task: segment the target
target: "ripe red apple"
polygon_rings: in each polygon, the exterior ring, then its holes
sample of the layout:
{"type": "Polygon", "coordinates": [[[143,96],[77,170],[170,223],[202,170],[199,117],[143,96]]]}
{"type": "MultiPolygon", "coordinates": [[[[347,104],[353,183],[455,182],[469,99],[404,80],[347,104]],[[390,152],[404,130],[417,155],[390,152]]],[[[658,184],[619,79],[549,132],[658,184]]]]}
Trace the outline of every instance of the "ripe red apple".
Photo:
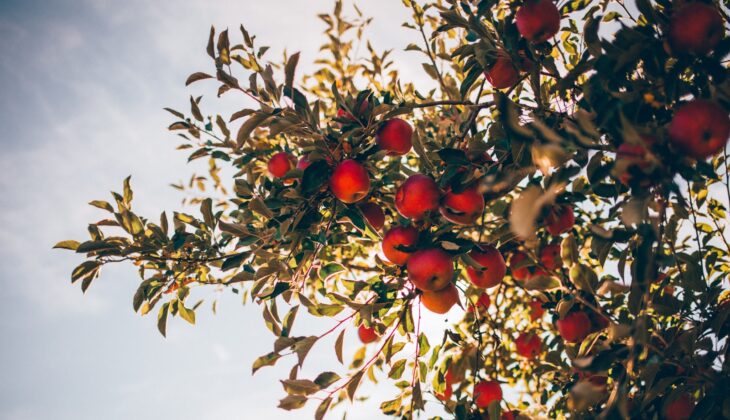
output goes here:
{"type": "Polygon", "coordinates": [[[481,216],[484,211],[485,205],[484,197],[479,191],[477,185],[473,185],[458,193],[450,191],[445,194],[442,200],[440,208],[440,212],[444,218],[455,224],[468,225],[475,223],[481,216]]]}
{"type": "Polygon", "coordinates": [[[449,283],[447,286],[439,290],[433,291],[424,291],[421,297],[421,302],[426,309],[438,314],[446,314],[453,306],[459,302],[459,297],[458,290],[453,283],[449,283]]]}
{"type": "Polygon", "coordinates": [[[416,287],[422,291],[434,291],[442,289],[450,283],[454,273],[453,261],[451,256],[439,248],[429,248],[415,251],[407,261],[408,278],[416,287]]]}
{"type": "Polygon", "coordinates": [[[587,314],[581,311],[576,311],[568,314],[563,318],[555,322],[560,335],[566,342],[577,342],[582,340],[591,332],[591,322],[587,314]]]}
{"type": "Polygon", "coordinates": [[[542,342],[540,338],[537,334],[525,333],[521,333],[515,341],[516,350],[519,355],[529,359],[533,359],[539,356],[541,349],[542,342]]]}
{"type": "Polygon", "coordinates": [[[385,256],[392,263],[400,266],[405,265],[412,254],[412,252],[401,250],[396,248],[402,247],[411,248],[415,246],[418,240],[419,231],[412,227],[405,227],[397,226],[392,228],[383,236],[382,249],[385,256]]]}
{"type": "Polygon", "coordinates": [[[496,60],[492,66],[492,67],[485,71],[486,80],[496,89],[503,89],[511,87],[518,83],[520,78],[519,72],[509,54],[503,51],[498,51],[496,60]]]}
{"type": "Polygon", "coordinates": [[[563,263],[561,257],[561,248],[560,244],[555,243],[544,246],[540,253],[540,261],[543,266],[549,270],[555,270],[559,269],[563,267],[563,263]]]}
{"type": "Polygon", "coordinates": [[[697,99],[683,105],[677,110],[669,125],[668,132],[670,140],[680,149],[696,159],[704,159],[721,151],[727,143],[730,132],[730,121],[727,110],[712,101],[697,99]]]}
{"type": "Polygon", "coordinates": [[[528,304],[530,308],[530,317],[532,321],[534,321],[538,319],[541,319],[544,314],[545,310],[542,306],[542,302],[536,299],[534,299],[528,304]]]}
{"type": "Polygon", "coordinates": [[[715,6],[697,1],[692,1],[679,8],[671,17],[668,33],[669,42],[674,52],[701,55],[705,55],[712,51],[723,37],[725,32],[722,17],[715,6]]]}
{"type": "Polygon", "coordinates": [[[368,327],[363,324],[358,327],[358,336],[362,343],[367,344],[377,340],[379,336],[376,331],[373,327],[368,327]]]}
{"type": "Polygon", "coordinates": [[[450,400],[453,394],[452,386],[448,384],[447,384],[445,389],[443,393],[435,393],[436,398],[440,400],[441,401],[445,402],[450,400]]]}
{"type": "Polygon", "coordinates": [[[572,229],[575,223],[575,216],[572,207],[565,205],[554,205],[545,219],[546,230],[553,236],[557,236],[572,229]]]}
{"type": "Polygon", "coordinates": [[[484,267],[479,269],[469,266],[466,269],[468,278],[476,287],[485,288],[490,288],[499,284],[502,280],[506,273],[506,265],[502,255],[493,245],[483,245],[473,249],[469,254],[470,257],[484,267]]]}
{"type": "Polygon", "coordinates": [[[535,43],[545,42],[556,34],[560,28],[560,24],[561,16],[555,4],[552,0],[526,0],[516,13],[516,22],[517,28],[521,35],[529,41],[535,43]]]}
{"type": "Polygon", "coordinates": [[[519,251],[515,251],[512,255],[510,259],[510,267],[513,278],[518,281],[522,281],[528,279],[531,275],[530,271],[528,266],[517,267],[517,265],[524,261],[528,259],[528,255],[523,252],[519,251]]]}
{"type": "Polygon", "coordinates": [[[475,309],[480,312],[486,311],[491,303],[491,299],[490,299],[489,295],[484,292],[482,292],[476,302],[476,303],[468,305],[467,312],[473,313],[475,309]]]}
{"type": "Polygon", "coordinates": [[[435,210],[439,207],[439,203],[441,192],[437,184],[431,177],[420,174],[413,174],[397,189],[395,200],[396,208],[401,215],[414,220],[418,220],[422,218],[429,212],[435,210]]]}
{"type": "Polygon", "coordinates": [[[664,413],[666,420],[686,420],[691,418],[695,405],[694,399],[687,393],[681,394],[674,400],[665,406],[664,413]]]}
{"type": "Polygon", "coordinates": [[[367,169],[359,163],[350,159],[344,161],[337,165],[332,174],[330,180],[330,188],[333,194],[341,201],[345,203],[353,203],[362,199],[368,194],[370,186],[370,178],[367,169]]]}
{"type": "Polygon", "coordinates": [[[385,122],[379,129],[376,135],[376,141],[382,150],[387,151],[388,155],[394,155],[398,156],[407,154],[412,149],[412,142],[413,128],[405,121],[398,118],[394,118],[385,122]]]}
{"type": "Polygon", "coordinates": [[[380,230],[384,225],[385,219],[385,215],[381,207],[377,204],[371,201],[366,203],[361,204],[359,207],[365,218],[375,230],[380,230]]]}
{"type": "Polygon", "coordinates": [[[285,152],[278,152],[271,157],[267,164],[268,171],[273,177],[278,178],[282,177],[287,174],[290,170],[294,168],[296,164],[296,160],[294,156],[289,153],[285,152]]]}
{"type": "Polygon", "coordinates": [[[486,408],[494,401],[500,401],[502,398],[502,392],[500,384],[495,381],[481,381],[474,386],[474,397],[476,405],[480,408],[486,408]]]}

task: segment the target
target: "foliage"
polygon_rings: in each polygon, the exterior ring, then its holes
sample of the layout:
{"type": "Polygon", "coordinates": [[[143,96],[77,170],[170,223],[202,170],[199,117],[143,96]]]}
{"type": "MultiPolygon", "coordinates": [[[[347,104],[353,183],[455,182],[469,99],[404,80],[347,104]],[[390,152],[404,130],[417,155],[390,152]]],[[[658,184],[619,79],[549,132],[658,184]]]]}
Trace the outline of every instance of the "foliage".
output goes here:
{"type": "Polygon", "coordinates": [[[334,405],[355,398],[360,382],[386,376],[396,381],[393,399],[381,403],[384,414],[407,417],[440,403],[456,418],[498,417],[507,410],[553,417],[654,418],[681,395],[690,395],[697,418],[730,417],[730,380],[727,361],[730,306],[726,290],[730,265],[727,207],[730,196],[727,148],[707,160],[693,160],[667,140],[667,127],[678,104],[700,97],[730,107],[730,85],[725,61],[730,41],[725,37],[708,56],[676,55],[665,39],[674,6],[667,0],[637,0],[635,10],[621,1],[573,0],[561,3],[561,31],[545,43],[531,44],[521,37],[514,20],[521,2],[490,0],[418,2],[403,0],[413,19],[404,25],[424,41],[405,48],[423,57],[423,71],[434,81],[434,89],[423,93],[398,75],[387,51],[380,53],[362,38],[370,21],[355,8],[356,18],[346,18],[339,0],[331,14],[318,15],[327,27],[316,72],[297,78],[298,53],[277,62],[266,59],[267,48],[241,26],[239,34],[211,29],[207,51],[214,65],[209,72],[193,73],[186,84],[218,82],[217,95],[242,95],[256,105],[228,115],[205,116],[201,98],[191,98],[189,114],[167,109],[176,119],[168,128],[178,133],[191,160],[208,158],[210,171],[177,188],[195,190],[199,215],[163,212],[158,221],[134,213],[129,177],[111,202],[91,201],[110,217],[89,225],[89,241],[63,241],[56,245],[85,255],[87,260],[73,270],[72,278],[85,292],[104,265],[128,260],[138,267],[141,281],[133,299],[133,309],[144,315],[156,309],[158,330],[164,335],[170,315],[194,323],[199,303],[188,302],[190,288],[204,286],[230,289],[262,307],[264,322],[276,337],[273,350],[254,361],[253,372],[296,354],[294,370],[282,383],[287,395],[279,406],[291,411],[314,399],[319,419],[334,405]],[[483,291],[467,281],[466,267],[483,268],[469,253],[479,244],[494,244],[506,258],[519,250],[528,256],[518,264],[514,259],[503,281],[488,292],[492,302],[487,310],[469,310],[435,342],[420,332],[420,293],[407,278],[407,269],[386,262],[379,253],[383,232],[364,216],[360,203],[346,204],[334,198],[327,186],[335,164],[352,158],[366,166],[371,178],[369,201],[386,210],[388,227],[414,225],[420,232],[417,248],[439,246],[455,259],[457,269],[453,278],[465,307],[473,306],[483,291]],[[394,206],[396,189],[414,172],[432,176],[442,190],[459,193],[476,180],[487,207],[474,224],[456,225],[435,212],[416,222],[400,216],[394,206]],[[350,369],[300,379],[298,369],[321,338],[338,333],[334,355],[350,369]],[[383,123],[398,116],[413,124],[413,151],[402,157],[387,155],[374,140],[383,123]],[[481,409],[475,404],[474,385],[492,379],[520,390],[519,406],[497,401],[481,409]],[[493,90],[483,76],[504,53],[523,68],[518,81],[509,89],[493,90]],[[555,322],[577,311],[589,315],[590,332],[573,343],[561,338],[555,322]],[[373,328],[380,339],[350,356],[342,354],[343,333],[360,325],[373,328]],[[284,150],[312,163],[304,169],[294,168],[278,179],[267,174],[267,159],[284,150]],[[338,320],[331,329],[315,336],[297,336],[294,319],[301,312],[338,320]],[[573,208],[577,222],[567,232],[551,235],[545,225],[555,207],[573,208]],[[536,360],[515,353],[515,339],[523,332],[538,334],[543,344],[536,360]],[[549,268],[539,254],[549,244],[559,244],[562,263],[549,268]],[[641,155],[621,154],[621,145],[640,146],[641,155]],[[220,179],[221,166],[236,171],[231,180],[220,179]],[[453,387],[453,396],[442,401],[431,397],[453,387]],[[366,42],[366,59],[355,57],[359,43],[366,42]],[[518,269],[527,269],[528,279],[515,278],[518,269]],[[529,316],[542,306],[548,316],[529,316]]]}

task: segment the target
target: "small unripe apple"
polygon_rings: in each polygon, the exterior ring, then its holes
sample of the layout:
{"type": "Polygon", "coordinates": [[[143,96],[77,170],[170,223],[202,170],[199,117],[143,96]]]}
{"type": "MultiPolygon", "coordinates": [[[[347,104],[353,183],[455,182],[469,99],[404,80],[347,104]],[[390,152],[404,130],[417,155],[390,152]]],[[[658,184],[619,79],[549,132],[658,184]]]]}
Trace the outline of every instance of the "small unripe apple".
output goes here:
{"type": "Polygon", "coordinates": [[[493,245],[483,245],[473,249],[469,254],[470,257],[484,267],[479,269],[469,266],[466,269],[468,278],[476,287],[485,288],[490,288],[500,284],[506,273],[506,265],[502,255],[493,245]]]}
{"type": "Polygon", "coordinates": [[[458,290],[453,283],[449,283],[447,286],[439,290],[433,291],[424,291],[421,297],[421,302],[426,309],[438,314],[446,314],[453,306],[459,302],[459,297],[458,290]]]}
{"type": "Polygon", "coordinates": [[[555,322],[560,335],[565,341],[573,343],[583,340],[591,331],[591,322],[587,314],[582,311],[576,311],[568,314],[562,319],[555,322]]]}
{"type": "Polygon", "coordinates": [[[373,327],[368,327],[363,324],[359,326],[358,331],[358,337],[362,343],[367,344],[377,340],[379,336],[376,331],[373,327]]]}
{"type": "Polygon", "coordinates": [[[407,261],[408,278],[420,291],[434,291],[442,289],[450,283],[454,273],[453,261],[451,256],[439,248],[429,248],[415,251],[407,261]]]}
{"type": "Polygon", "coordinates": [[[553,236],[557,236],[572,229],[575,223],[575,216],[572,207],[565,205],[555,205],[545,219],[546,230],[553,236]]]}
{"type": "Polygon", "coordinates": [[[562,268],[563,264],[561,257],[561,247],[559,243],[554,243],[544,246],[540,253],[540,261],[543,266],[549,270],[556,270],[562,268]]]}
{"type": "Polygon", "coordinates": [[[510,259],[510,267],[513,278],[518,281],[523,281],[528,279],[531,275],[530,271],[528,266],[517,267],[521,262],[527,260],[528,256],[523,252],[519,251],[515,251],[512,255],[510,259]]]}
{"type": "Polygon", "coordinates": [[[671,142],[688,154],[696,159],[704,159],[717,153],[725,148],[730,132],[730,121],[727,110],[714,102],[706,100],[698,99],[682,105],[675,113],[669,125],[668,132],[671,142]]]}
{"type": "Polygon", "coordinates": [[[686,393],[682,393],[677,398],[666,405],[664,410],[665,420],[686,420],[690,419],[695,407],[695,403],[692,397],[686,393]]]}
{"type": "Polygon", "coordinates": [[[395,200],[396,209],[403,216],[415,220],[421,219],[429,212],[435,210],[439,207],[441,192],[437,184],[431,177],[420,174],[413,174],[397,189],[395,200]]]}
{"type": "Polygon", "coordinates": [[[388,155],[393,155],[398,156],[407,154],[412,149],[412,142],[413,128],[405,121],[398,118],[394,118],[385,122],[379,129],[376,135],[376,141],[381,149],[387,151],[388,155]]]}
{"type": "Polygon", "coordinates": [[[491,303],[491,300],[488,294],[484,292],[482,292],[476,302],[476,303],[468,305],[467,312],[474,313],[475,307],[478,312],[486,311],[491,303]]]}
{"type": "Polygon", "coordinates": [[[476,405],[480,408],[486,408],[494,401],[500,401],[502,398],[502,392],[500,384],[495,381],[481,381],[474,386],[474,397],[476,405]]]}
{"type": "Polygon", "coordinates": [[[530,311],[530,317],[532,321],[534,321],[538,319],[541,319],[544,314],[545,310],[542,306],[542,302],[536,299],[534,299],[529,303],[530,311]]]}
{"type": "Polygon", "coordinates": [[[295,167],[296,163],[295,157],[289,153],[285,152],[278,152],[272,156],[268,162],[267,167],[268,170],[271,175],[276,178],[280,178],[287,174],[291,170],[295,167]]]}
{"type": "Polygon", "coordinates": [[[333,194],[341,201],[345,203],[353,203],[362,199],[368,194],[370,186],[370,178],[367,169],[362,165],[354,160],[350,159],[342,162],[334,169],[330,179],[330,188],[333,194]]]}
{"type": "Polygon", "coordinates": [[[383,211],[381,206],[371,201],[366,203],[359,205],[359,207],[365,218],[375,230],[380,230],[384,225],[385,219],[385,215],[383,211]]]}
{"type": "Polygon", "coordinates": [[[537,334],[521,333],[515,341],[515,344],[517,352],[520,356],[530,359],[533,359],[540,355],[542,342],[540,338],[537,334]]]}
{"type": "Polygon", "coordinates": [[[495,62],[485,73],[486,80],[496,89],[503,89],[511,87],[518,83],[520,78],[519,72],[510,56],[505,51],[499,51],[495,62]]]}
{"type": "Polygon", "coordinates": [[[516,23],[519,33],[530,42],[537,43],[545,42],[556,34],[560,28],[560,24],[561,16],[555,4],[552,0],[526,0],[516,13],[516,23]]]}
{"type": "Polygon", "coordinates": [[[714,49],[723,37],[725,31],[722,17],[715,6],[697,1],[692,1],[679,8],[671,17],[668,33],[669,42],[673,52],[705,55],[714,49]]]}
{"type": "Polygon", "coordinates": [[[473,185],[458,193],[450,191],[445,194],[442,200],[440,208],[440,212],[444,218],[455,224],[468,225],[475,223],[481,216],[484,211],[485,205],[484,197],[479,191],[477,185],[473,185]]]}
{"type": "Polygon", "coordinates": [[[415,246],[418,240],[419,233],[414,227],[405,227],[397,226],[392,228],[384,235],[382,245],[382,251],[387,259],[394,264],[401,266],[406,264],[412,253],[406,250],[398,249],[399,247],[410,248],[415,246]]]}

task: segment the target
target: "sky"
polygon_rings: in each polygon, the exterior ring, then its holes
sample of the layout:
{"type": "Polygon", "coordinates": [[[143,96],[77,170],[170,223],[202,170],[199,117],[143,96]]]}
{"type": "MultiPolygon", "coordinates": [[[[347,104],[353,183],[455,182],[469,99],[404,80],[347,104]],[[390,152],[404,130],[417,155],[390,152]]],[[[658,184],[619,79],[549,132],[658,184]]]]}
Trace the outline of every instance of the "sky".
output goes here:
{"type": "MultiPolygon", "coordinates": [[[[85,295],[70,280],[70,272],[83,258],[71,252],[50,249],[60,239],[84,239],[86,224],[103,217],[100,211],[85,204],[94,199],[109,199],[109,190],[120,190],[122,179],[131,174],[135,197],[134,209],[145,216],[180,208],[181,195],[168,184],[185,179],[199,166],[186,164],[186,155],[174,149],[178,142],[165,128],[172,120],[162,107],[185,109],[190,94],[214,98],[214,87],[200,83],[186,89],[183,82],[191,72],[211,70],[205,47],[210,26],[236,28],[241,23],[275,54],[302,51],[301,70],[310,69],[325,29],[315,14],[331,9],[331,0],[208,1],[204,0],[1,0],[0,5],[0,123],[2,127],[0,165],[6,175],[0,181],[0,420],[71,419],[256,419],[312,418],[314,403],[292,414],[274,408],[285,394],[277,380],[287,376],[292,362],[286,361],[251,376],[251,362],[272,349],[274,338],[264,327],[258,305],[242,306],[237,296],[223,292],[219,297],[218,314],[214,316],[207,306],[200,310],[195,328],[173,319],[166,339],[158,334],[153,317],[141,317],[132,311],[131,299],[139,280],[132,266],[117,266],[106,268],[85,295]]],[[[368,35],[377,49],[391,48],[403,78],[427,87],[417,54],[403,51],[409,43],[419,41],[417,34],[399,26],[409,15],[397,0],[369,0],[359,2],[364,13],[375,18],[368,35]]],[[[361,387],[370,400],[347,409],[347,419],[374,418],[379,412],[377,402],[393,396],[389,387],[361,387]]],[[[337,367],[331,343],[326,343],[312,352],[304,368],[310,373],[337,367]]],[[[332,324],[300,317],[298,326],[321,332],[332,324]]],[[[426,316],[427,330],[438,337],[446,319],[426,316]]],[[[221,107],[230,112],[250,104],[223,101],[221,107]]],[[[354,337],[348,337],[345,352],[353,353],[357,346],[354,337]]],[[[343,408],[328,418],[342,418],[343,408]]]]}

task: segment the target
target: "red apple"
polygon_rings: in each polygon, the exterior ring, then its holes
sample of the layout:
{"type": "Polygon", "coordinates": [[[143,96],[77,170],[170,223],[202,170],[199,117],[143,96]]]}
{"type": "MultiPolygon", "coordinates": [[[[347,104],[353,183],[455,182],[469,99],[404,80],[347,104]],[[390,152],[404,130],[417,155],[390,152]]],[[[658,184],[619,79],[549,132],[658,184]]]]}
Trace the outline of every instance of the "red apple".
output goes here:
{"type": "Polygon", "coordinates": [[[481,381],[474,386],[474,397],[476,405],[480,408],[486,408],[494,401],[500,401],[502,398],[502,392],[500,384],[495,381],[481,381]]]}
{"type": "Polygon", "coordinates": [[[455,224],[468,225],[475,223],[481,216],[484,211],[485,203],[483,195],[479,191],[477,185],[473,185],[458,193],[450,191],[445,194],[442,200],[440,208],[440,212],[444,218],[455,224]]]}
{"type": "Polygon", "coordinates": [[[376,141],[382,150],[387,151],[388,155],[394,155],[398,156],[407,154],[412,149],[412,141],[413,129],[405,120],[394,118],[385,122],[379,129],[376,136],[376,141]]]}
{"type": "Polygon", "coordinates": [[[303,171],[310,165],[311,165],[312,161],[309,160],[308,156],[302,156],[298,161],[296,165],[296,168],[303,171]]]}
{"type": "MultiPolygon", "coordinates": [[[[349,120],[353,122],[357,121],[357,118],[348,111],[342,108],[338,108],[337,113],[337,118],[349,120]]],[[[360,105],[359,109],[357,112],[361,115],[366,111],[369,103],[365,99],[360,105]]]]}
{"type": "Polygon", "coordinates": [[[545,219],[546,230],[553,236],[557,236],[572,229],[572,228],[575,223],[575,216],[572,207],[565,205],[555,205],[545,219]]]}
{"type": "Polygon", "coordinates": [[[694,399],[688,393],[682,393],[677,398],[666,405],[664,410],[665,420],[686,420],[691,418],[695,405],[694,399]]]}
{"type": "Polygon", "coordinates": [[[727,110],[712,101],[697,99],[683,105],[677,110],[669,125],[668,132],[670,140],[680,149],[696,159],[704,159],[717,153],[725,147],[730,133],[730,121],[727,110]]]}
{"type": "Polygon", "coordinates": [[[522,281],[528,279],[531,275],[530,271],[528,266],[517,267],[517,265],[524,261],[528,259],[528,255],[523,252],[519,251],[515,251],[512,255],[510,259],[510,267],[512,276],[515,280],[522,281]]]}
{"type": "Polygon", "coordinates": [[[362,343],[367,344],[377,340],[379,336],[374,328],[365,326],[363,323],[358,329],[358,336],[362,343]]]}
{"type": "Polygon", "coordinates": [[[454,273],[453,261],[451,256],[439,248],[429,248],[415,251],[407,261],[408,278],[416,287],[422,291],[434,291],[442,289],[450,283],[454,273]]]}
{"type": "Polygon", "coordinates": [[[521,35],[529,41],[535,43],[545,42],[556,34],[560,28],[560,24],[561,16],[555,4],[552,0],[526,0],[516,13],[516,22],[517,28],[521,35]]]}
{"type": "Polygon", "coordinates": [[[534,321],[538,319],[541,319],[544,314],[544,309],[542,306],[542,302],[536,299],[534,299],[528,304],[530,308],[530,317],[532,321],[534,321]]]}
{"type": "Polygon", "coordinates": [[[511,58],[505,51],[498,51],[496,60],[492,66],[492,67],[485,71],[485,76],[488,82],[496,89],[503,89],[511,87],[518,83],[520,78],[519,72],[511,58]]]}
{"type": "Polygon", "coordinates": [[[397,189],[395,200],[396,208],[401,215],[414,220],[418,220],[422,218],[429,212],[435,210],[439,207],[439,203],[441,192],[437,184],[431,177],[420,174],[413,174],[397,189]]]}
{"type": "Polygon", "coordinates": [[[668,33],[669,42],[674,52],[701,55],[705,55],[712,51],[723,37],[725,31],[722,17],[715,6],[696,1],[688,2],[673,14],[670,21],[668,33]]]}
{"type": "Polygon", "coordinates": [[[484,292],[482,292],[477,300],[475,304],[469,304],[467,310],[469,313],[474,312],[475,308],[480,312],[486,311],[491,303],[491,299],[490,299],[489,295],[484,292]]]}
{"type": "Polygon", "coordinates": [[[371,202],[364,203],[359,206],[360,210],[363,214],[365,218],[375,230],[380,230],[384,225],[385,219],[385,215],[383,211],[381,206],[371,201],[371,202]]]}
{"type": "Polygon", "coordinates": [[[278,152],[272,156],[268,162],[267,167],[269,172],[272,176],[276,178],[280,178],[287,174],[290,170],[294,168],[296,164],[296,160],[294,156],[289,153],[285,152],[278,152]]]}
{"type": "Polygon", "coordinates": [[[330,179],[330,188],[333,194],[341,201],[345,203],[353,203],[362,199],[368,194],[370,186],[370,178],[367,169],[359,163],[350,159],[342,162],[335,168],[330,179]]]}
{"type": "Polygon", "coordinates": [[[438,314],[446,314],[453,306],[459,302],[459,297],[458,290],[453,283],[449,283],[447,286],[439,290],[433,291],[424,291],[421,297],[421,302],[426,309],[438,314]]]}
{"type": "Polygon", "coordinates": [[[452,386],[448,384],[447,384],[445,389],[443,393],[435,393],[436,398],[443,402],[445,402],[450,400],[453,394],[452,386]]]}
{"type": "Polygon", "coordinates": [[[566,342],[577,342],[582,340],[591,332],[591,322],[587,314],[581,311],[576,311],[568,314],[563,318],[555,322],[560,335],[566,342]]]}
{"type": "Polygon", "coordinates": [[[516,350],[519,355],[526,358],[533,359],[539,356],[541,349],[542,342],[539,336],[536,334],[521,333],[515,341],[516,350]]]}
{"type": "Polygon", "coordinates": [[[466,269],[468,278],[476,287],[485,288],[490,288],[499,284],[502,280],[506,273],[506,265],[502,255],[493,245],[483,245],[473,249],[468,255],[484,268],[479,269],[469,266],[466,269]]]}
{"type": "Polygon", "coordinates": [[[398,226],[390,229],[383,237],[382,248],[384,254],[387,259],[394,264],[401,266],[406,264],[412,252],[410,252],[398,249],[400,247],[411,248],[417,244],[419,233],[415,228],[398,226]]]}
{"type": "Polygon", "coordinates": [[[549,270],[555,270],[559,269],[563,267],[561,256],[561,248],[560,244],[554,243],[544,246],[540,253],[540,261],[543,266],[549,270]]]}

